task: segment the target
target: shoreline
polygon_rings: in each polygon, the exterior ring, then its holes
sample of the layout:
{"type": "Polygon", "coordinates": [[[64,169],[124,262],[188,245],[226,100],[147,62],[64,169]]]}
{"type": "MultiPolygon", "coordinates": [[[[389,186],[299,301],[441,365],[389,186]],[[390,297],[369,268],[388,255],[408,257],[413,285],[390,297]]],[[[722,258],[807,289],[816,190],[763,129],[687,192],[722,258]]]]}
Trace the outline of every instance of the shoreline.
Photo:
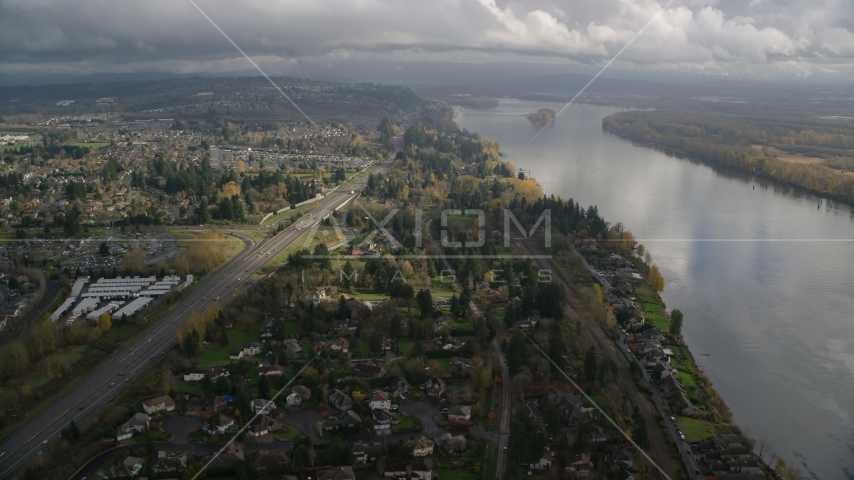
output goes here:
{"type": "Polygon", "coordinates": [[[844,204],[849,207],[854,208],[854,201],[803,186],[788,183],[762,172],[752,171],[716,161],[672,147],[631,135],[625,133],[603,124],[602,128],[619,137],[625,139],[640,143],[642,147],[648,148],[653,147],[663,150],[665,154],[671,153],[689,157],[705,164],[728,169],[737,172],[754,176],[772,182],[777,185],[786,187],[790,189],[797,189],[809,194],[825,200],[837,202],[844,204]]]}

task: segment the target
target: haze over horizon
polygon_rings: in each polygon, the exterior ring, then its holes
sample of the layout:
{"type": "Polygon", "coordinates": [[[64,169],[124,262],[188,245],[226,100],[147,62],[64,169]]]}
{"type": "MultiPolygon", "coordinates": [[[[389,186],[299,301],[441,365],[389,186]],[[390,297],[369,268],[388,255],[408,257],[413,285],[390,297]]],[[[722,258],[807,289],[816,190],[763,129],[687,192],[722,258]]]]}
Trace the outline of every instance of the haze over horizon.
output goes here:
{"type": "MultiPolygon", "coordinates": [[[[804,0],[676,0],[665,9],[666,2],[647,0],[582,1],[570,6],[553,0],[516,1],[476,0],[449,0],[433,3],[369,0],[355,4],[336,0],[312,3],[255,1],[236,3],[203,0],[197,3],[246,53],[271,74],[327,73],[359,71],[360,65],[380,65],[388,70],[405,69],[428,62],[446,65],[512,63],[535,71],[593,73],[612,58],[654,17],[649,27],[614,63],[615,72],[640,72],[644,78],[688,77],[786,81],[850,82],[854,76],[854,3],[836,0],[818,4],[804,0]]],[[[71,4],[54,0],[0,0],[0,71],[7,76],[27,77],[149,72],[222,74],[247,71],[251,66],[189,2],[154,1],[129,5],[101,0],[84,0],[71,4]]]]}

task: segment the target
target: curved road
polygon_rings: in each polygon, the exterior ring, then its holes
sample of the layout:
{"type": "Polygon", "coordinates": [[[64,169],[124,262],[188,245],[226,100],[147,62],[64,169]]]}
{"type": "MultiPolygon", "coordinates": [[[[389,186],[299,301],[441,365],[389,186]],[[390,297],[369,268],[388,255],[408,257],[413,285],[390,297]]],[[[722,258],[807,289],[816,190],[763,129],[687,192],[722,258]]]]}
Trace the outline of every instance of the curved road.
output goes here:
{"type": "MultiPolygon", "coordinates": [[[[309,229],[315,226],[327,215],[344,202],[359,194],[366,184],[366,174],[351,178],[346,185],[347,190],[332,193],[316,202],[316,206],[310,213],[281,232],[267,237],[256,245],[250,240],[250,246],[212,274],[180,304],[108,361],[103,364],[6,438],[0,444],[0,478],[7,478],[50,443],[58,439],[61,429],[73,420],[79,422],[89,417],[118,393],[122,386],[138,375],[159,357],[176,345],[176,335],[191,312],[202,314],[213,304],[229,302],[242,291],[241,287],[282,251],[309,229]]],[[[393,162],[394,154],[377,168],[377,172],[386,169],[393,162]]]]}

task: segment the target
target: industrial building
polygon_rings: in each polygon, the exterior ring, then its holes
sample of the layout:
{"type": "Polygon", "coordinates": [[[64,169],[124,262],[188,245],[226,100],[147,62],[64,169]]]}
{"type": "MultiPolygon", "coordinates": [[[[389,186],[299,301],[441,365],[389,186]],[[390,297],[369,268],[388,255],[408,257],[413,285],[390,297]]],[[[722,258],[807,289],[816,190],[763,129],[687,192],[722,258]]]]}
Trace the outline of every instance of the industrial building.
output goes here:
{"type": "Polygon", "coordinates": [[[51,321],[58,321],[67,314],[66,324],[70,325],[79,318],[84,316],[91,321],[97,321],[104,313],[111,313],[113,317],[132,316],[137,313],[157,297],[173,291],[179,291],[191,284],[193,280],[192,275],[188,275],[183,283],[180,276],[168,275],[158,281],[156,276],[144,277],[131,277],[101,278],[89,284],[90,277],[77,277],[70,295],[50,317],[51,321]]]}

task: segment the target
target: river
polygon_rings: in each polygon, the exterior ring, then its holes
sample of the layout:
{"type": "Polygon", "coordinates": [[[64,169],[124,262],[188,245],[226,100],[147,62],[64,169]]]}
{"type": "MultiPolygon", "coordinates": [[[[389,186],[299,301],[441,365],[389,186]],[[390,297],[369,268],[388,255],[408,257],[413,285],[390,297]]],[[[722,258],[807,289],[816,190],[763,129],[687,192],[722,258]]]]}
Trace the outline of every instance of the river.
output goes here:
{"type": "Polygon", "coordinates": [[[573,104],[529,146],[537,129],[523,116],[544,107],[558,111],[564,105],[503,99],[499,108],[484,110],[455,107],[457,125],[499,142],[501,152],[518,167],[531,172],[547,193],[573,198],[584,206],[595,204],[607,222],[622,222],[647,249],[667,280],[663,297],[669,309],[680,308],[685,316],[684,335],[697,361],[733,411],[735,420],[755,439],[766,439],[780,456],[799,465],[808,479],[854,479],[854,273],[854,213],[846,206],[821,202],[816,196],[747,175],[635,145],[601,128],[601,120],[619,108],[573,104]]]}

